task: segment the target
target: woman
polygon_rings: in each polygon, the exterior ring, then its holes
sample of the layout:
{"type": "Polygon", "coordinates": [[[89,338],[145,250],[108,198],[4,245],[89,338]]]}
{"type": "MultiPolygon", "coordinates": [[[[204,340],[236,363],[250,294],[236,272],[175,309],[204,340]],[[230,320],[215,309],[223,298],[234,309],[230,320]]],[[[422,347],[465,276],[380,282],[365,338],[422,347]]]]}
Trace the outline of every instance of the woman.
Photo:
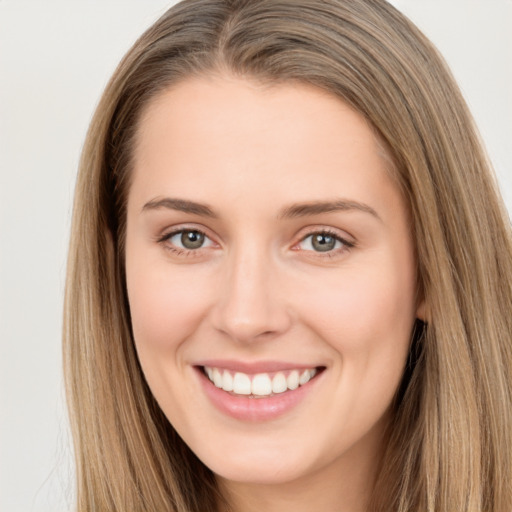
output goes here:
{"type": "Polygon", "coordinates": [[[511,371],[512,241],[509,222],[472,121],[458,89],[435,49],[409,21],[383,0],[292,1],[190,0],[173,7],[140,38],[118,67],[98,107],[85,144],[77,185],[68,275],[64,343],[67,385],[77,457],[79,510],[267,510],[412,511],[500,511],[512,509],[511,371]]]}

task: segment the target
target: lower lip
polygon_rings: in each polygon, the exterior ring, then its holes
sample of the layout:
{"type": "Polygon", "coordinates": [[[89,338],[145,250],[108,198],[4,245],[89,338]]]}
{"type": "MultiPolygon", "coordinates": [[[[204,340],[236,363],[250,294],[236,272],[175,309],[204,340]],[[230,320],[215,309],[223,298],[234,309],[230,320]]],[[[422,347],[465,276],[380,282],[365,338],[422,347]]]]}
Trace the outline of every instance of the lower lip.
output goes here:
{"type": "Polygon", "coordinates": [[[201,384],[205,392],[215,407],[223,413],[238,420],[249,422],[261,422],[275,419],[285,414],[293,409],[301,403],[312,390],[321,376],[321,374],[317,374],[312,380],[294,390],[289,390],[285,392],[264,398],[253,398],[246,396],[232,394],[216,387],[207,377],[200,368],[197,368],[201,384]]]}

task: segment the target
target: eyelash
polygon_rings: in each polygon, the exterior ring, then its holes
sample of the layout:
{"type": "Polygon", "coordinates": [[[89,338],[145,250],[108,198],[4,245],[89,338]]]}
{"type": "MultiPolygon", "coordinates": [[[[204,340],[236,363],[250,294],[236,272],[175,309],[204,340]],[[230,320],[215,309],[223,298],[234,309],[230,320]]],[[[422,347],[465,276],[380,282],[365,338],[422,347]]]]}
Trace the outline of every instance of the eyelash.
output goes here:
{"type": "Polygon", "coordinates": [[[194,250],[190,249],[186,249],[174,246],[169,244],[169,240],[177,234],[181,234],[185,232],[194,232],[203,235],[205,239],[209,239],[205,232],[199,229],[191,228],[180,228],[165,234],[159,238],[158,238],[157,242],[164,245],[165,249],[179,256],[192,257],[198,256],[197,252],[198,253],[202,247],[194,250]]]}
{"type": "MultiPolygon", "coordinates": [[[[337,256],[341,253],[348,252],[356,246],[355,242],[351,242],[339,236],[339,234],[332,230],[326,229],[322,229],[312,231],[303,236],[296,246],[302,243],[310,237],[316,235],[320,235],[329,236],[335,239],[336,242],[340,242],[343,247],[324,252],[310,250],[312,251],[305,251],[315,253],[322,258],[331,258],[337,256]]],[[[196,232],[210,240],[206,233],[200,229],[190,228],[180,228],[165,234],[157,239],[157,242],[163,244],[165,249],[179,256],[192,257],[200,256],[198,254],[203,247],[196,249],[184,249],[168,244],[169,240],[176,235],[186,232],[196,232]]]]}
{"type": "Polygon", "coordinates": [[[325,229],[313,230],[308,233],[302,237],[299,243],[294,245],[296,246],[311,237],[315,235],[320,235],[332,237],[336,242],[340,242],[342,245],[342,247],[328,251],[323,252],[311,250],[307,252],[315,253],[316,256],[323,258],[332,258],[338,256],[342,253],[348,252],[356,246],[355,242],[351,242],[342,237],[336,232],[333,230],[323,228],[325,229]]]}

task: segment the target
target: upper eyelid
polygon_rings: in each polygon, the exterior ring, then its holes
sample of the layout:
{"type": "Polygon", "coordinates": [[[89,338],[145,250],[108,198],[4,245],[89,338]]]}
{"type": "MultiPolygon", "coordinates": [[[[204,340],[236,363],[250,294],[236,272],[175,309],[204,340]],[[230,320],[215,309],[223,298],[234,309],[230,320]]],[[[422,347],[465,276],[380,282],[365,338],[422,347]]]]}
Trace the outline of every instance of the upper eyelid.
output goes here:
{"type": "Polygon", "coordinates": [[[316,226],[312,226],[314,227],[307,228],[307,232],[301,235],[299,242],[305,240],[309,236],[316,234],[327,234],[332,236],[346,243],[355,245],[356,242],[354,237],[347,232],[339,229],[339,228],[328,227],[316,226]]]}
{"type": "MultiPolygon", "coordinates": [[[[326,230],[317,230],[309,233],[303,236],[293,247],[296,247],[310,237],[316,234],[322,234],[326,235],[331,236],[341,243],[343,246],[342,248],[334,249],[333,250],[324,252],[323,255],[327,256],[329,254],[331,255],[341,250],[345,250],[354,248],[356,246],[356,242],[348,239],[348,237],[344,237],[337,233],[332,231],[326,230]]],[[[323,254],[318,251],[313,251],[309,250],[305,252],[318,252],[318,254],[323,254]]]]}
{"type": "Polygon", "coordinates": [[[299,241],[300,242],[301,242],[312,236],[320,234],[321,235],[325,235],[330,236],[336,239],[341,241],[346,242],[345,238],[334,232],[325,230],[323,231],[313,231],[303,236],[302,237],[299,241]]]}
{"type": "Polygon", "coordinates": [[[170,228],[164,229],[157,236],[157,241],[163,241],[168,239],[177,234],[187,231],[194,231],[198,232],[202,234],[207,238],[213,241],[213,237],[209,235],[209,231],[205,228],[192,226],[179,226],[170,228]]]}
{"type": "Polygon", "coordinates": [[[166,251],[170,251],[178,255],[187,256],[187,257],[192,256],[200,257],[202,250],[210,248],[202,246],[196,249],[191,249],[170,243],[170,239],[186,231],[201,233],[208,240],[214,244],[217,243],[202,229],[187,227],[177,227],[177,228],[164,231],[161,236],[157,237],[156,242],[164,247],[166,251]]]}

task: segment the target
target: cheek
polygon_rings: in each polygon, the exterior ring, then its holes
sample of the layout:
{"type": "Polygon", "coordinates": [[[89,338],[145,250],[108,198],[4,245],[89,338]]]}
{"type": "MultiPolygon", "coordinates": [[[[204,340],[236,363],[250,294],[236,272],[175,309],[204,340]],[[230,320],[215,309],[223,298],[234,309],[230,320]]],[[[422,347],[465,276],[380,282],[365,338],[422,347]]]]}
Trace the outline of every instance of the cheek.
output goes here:
{"type": "Polygon", "coordinates": [[[310,322],[315,322],[324,339],[338,356],[334,361],[340,377],[335,402],[343,405],[340,410],[351,411],[349,419],[339,418],[339,424],[346,422],[347,432],[357,433],[368,429],[389,407],[401,380],[408,352],[415,317],[414,288],[408,279],[403,280],[398,272],[392,279],[390,273],[372,272],[356,272],[351,279],[343,279],[344,286],[333,286],[329,294],[310,298],[310,322]]]}
{"type": "Polygon", "coordinates": [[[308,312],[308,322],[311,328],[315,329],[331,347],[336,355],[334,360],[341,379],[336,400],[345,405],[342,409],[352,411],[351,419],[355,432],[363,425],[369,425],[388,408],[401,379],[408,352],[415,315],[415,291],[413,266],[386,264],[386,259],[381,259],[379,265],[364,265],[359,268],[353,267],[342,272],[325,287],[322,293],[311,293],[312,287],[302,309],[308,312]]]}
{"type": "Polygon", "coordinates": [[[146,266],[139,265],[133,261],[131,266],[127,261],[127,285],[133,332],[138,351],[142,355],[144,351],[159,352],[174,351],[182,340],[186,340],[197,327],[205,313],[206,296],[204,287],[197,287],[197,280],[190,281],[190,273],[186,273],[174,268],[172,272],[158,265],[146,266]]]}
{"type": "Polygon", "coordinates": [[[409,279],[397,273],[393,275],[384,271],[361,271],[348,272],[331,281],[329,286],[315,292],[315,288],[310,287],[309,292],[303,294],[307,302],[302,309],[311,311],[310,318],[324,333],[339,340],[348,350],[361,350],[368,343],[381,344],[390,339],[398,341],[409,334],[414,318],[414,289],[409,279]]]}

